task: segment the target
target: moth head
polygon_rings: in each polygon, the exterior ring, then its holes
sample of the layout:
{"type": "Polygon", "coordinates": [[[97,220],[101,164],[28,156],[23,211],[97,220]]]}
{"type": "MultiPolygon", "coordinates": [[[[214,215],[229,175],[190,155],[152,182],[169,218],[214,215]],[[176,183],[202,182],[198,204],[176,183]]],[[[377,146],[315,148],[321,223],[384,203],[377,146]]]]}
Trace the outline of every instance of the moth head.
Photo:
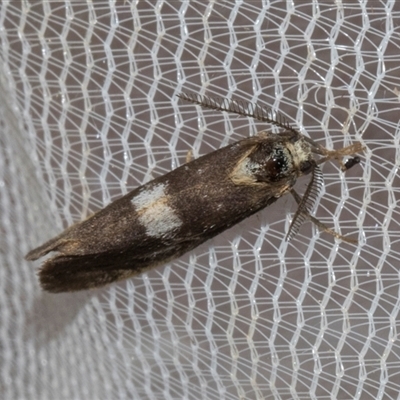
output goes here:
{"type": "Polygon", "coordinates": [[[292,186],[298,177],[304,175],[308,174],[314,169],[316,164],[310,149],[310,144],[303,140],[303,136],[297,133],[289,132],[285,132],[280,134],[263,133],[259,134],[257,141],[250,150],[239,161],[230,177],[237,184],[246,184],[250,185],[267,184],[275,186],[280,185],[287,187],[292,186]]]}
{"type": "Polygon", "coordinates": [[[294,180],[300,176],[308,174],[312,172],[316,165],[311,148],[311,145],[306,141],[302,135],[290,132],[279,135],[270,136],[268,140],[261,142],[253,152],[249,156],[247,162],[247,166],[249,170],[258,181],[271,182],[279,182],[283,180],[294,180]]]}

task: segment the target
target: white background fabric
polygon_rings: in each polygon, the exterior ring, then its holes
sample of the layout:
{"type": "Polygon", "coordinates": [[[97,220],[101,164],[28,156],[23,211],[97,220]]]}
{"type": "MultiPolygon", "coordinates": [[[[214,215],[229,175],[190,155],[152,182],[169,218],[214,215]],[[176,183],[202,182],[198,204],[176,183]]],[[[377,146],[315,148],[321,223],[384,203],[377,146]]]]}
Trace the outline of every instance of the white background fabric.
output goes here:
{"type": "MultiPolygon", "coordinates": [[[[393,399],[399,396],[400,347],[399,342],[399,202],[400,4],[390,0],[369,2],[275,1],[78,1],[36,2],[3,0],[0,6],[0,287],[0,390],[4,399],[393,399]],[[136,278],[93,291],[54,295],[41,292],[35,273],[39,263],[27,263],[23,258],[26,252],[139,185],[184,163],[189,149],[197,156],[269,127],[251,120],[202,109],[179,101],[175,95],[183,91],[255,102],[277,109],[303,133],[331,149],[360,141],[367,147],[360,164],[344,174],[332,162],[323,166],[325,184],[314,215],[336,231],[359,238],[356,246],[340,242],[307,223],[290,243],[283,240],[296,206],[289,196],[179,259],[136,278]]],[[[302,192],[308,180],[304,178],[296,187],[302,192]]]]}

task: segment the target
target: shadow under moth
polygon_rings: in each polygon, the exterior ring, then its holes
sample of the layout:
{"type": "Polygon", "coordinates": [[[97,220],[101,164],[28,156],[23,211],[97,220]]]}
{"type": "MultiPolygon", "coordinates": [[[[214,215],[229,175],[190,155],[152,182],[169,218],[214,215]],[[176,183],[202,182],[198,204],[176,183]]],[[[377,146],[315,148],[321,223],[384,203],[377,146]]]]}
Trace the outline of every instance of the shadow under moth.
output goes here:
{"type": "Polygon", "coordinates": [[[282,129],[282,133],[260,132],[254,136],[245,138],[187,163],[135,189],[83,221],[73,225],[57,236],[27,254],[26,260],[35,260],[53,251],[57,254],[46,260],[39,271],[39,277],[42,288],[50,292],[64,292],[95,288],[141,273],[146,270],[168,262],[182,255],[274,202],[286,193],[291,193],[299,205],[286,236],[288,240],[294,236],[303,222],[308,219],[337,238],[350,242],[355,242],[331,230],[310,215],[322,184],[323,178],[319,165],[329,160],[339,160],[343,171],[359,163],[359,157],[347,158],[363,150],[362,144],[358,142],[338,150],[329,150],[293,129],[284,119],[267,108],[230,100],[221,100],[193,94],[180,94],[180,98],[201,106],[224,112],[230,112],[249,117],[275,125],[282,129]],[[297,178],[308,174],[311,179],[302,197],[293,188],[297,178]],[[344,157],[349,159],[344,163],[340,160],[344,157]]]}

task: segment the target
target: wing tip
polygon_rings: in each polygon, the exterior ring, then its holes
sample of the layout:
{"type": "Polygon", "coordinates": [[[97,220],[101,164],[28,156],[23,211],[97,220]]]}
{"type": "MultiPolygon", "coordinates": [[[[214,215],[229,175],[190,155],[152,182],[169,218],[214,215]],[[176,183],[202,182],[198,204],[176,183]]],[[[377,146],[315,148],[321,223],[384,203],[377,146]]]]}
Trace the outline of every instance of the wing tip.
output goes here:
{"type": "Polygon", "coordinates": [[[109,284],[130,277],[136,273],[129,269],[115,269],[106,264],[101,265],[102,261],[97,255],[75,256],[56,255],[55,257],[48,259],[38,271],[38,276],[42,289],[51,293],[73,292],[85,290],[100,288],[109,284]]]}

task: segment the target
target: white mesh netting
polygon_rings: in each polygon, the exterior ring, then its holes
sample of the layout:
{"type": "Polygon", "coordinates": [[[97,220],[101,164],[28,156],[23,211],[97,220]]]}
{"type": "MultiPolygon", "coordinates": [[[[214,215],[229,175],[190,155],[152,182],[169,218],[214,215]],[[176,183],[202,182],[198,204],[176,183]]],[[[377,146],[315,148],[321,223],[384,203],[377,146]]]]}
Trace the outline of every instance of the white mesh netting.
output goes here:
{"type": "MultiPolygon", "coordinates": [[[[32,2],[3,0],[0,5],[0,119],[1,123],[0,146],[0,286],[0,388],[2,399],[387,399],[400,398],[399,304],[400,300],[400,215],[396,206],[399,198],[400,2],[390,1],[327,2],[317,1],[94,1],[32,2]],[[177,100],[176,94],[183,91],[257,102],[277,109],[304,133],[332,149],[360,140],[368,147],[360,163],[344,175],[335,164],[323,165],[325,185],[314,214],[331,228],[359,238],[356,246],[340,242],[306,223],[292,242],[285,242],[285,234],[296,207],[289,196],[172,263],[141,276],[102,289],[71,294],[50,295],[40,290],[35,273],[39,263],[27,263],[23,258],[27,251],[137,186],[184,163],[188,149],[201,155],[265,128],[255,121],[202,109],[177,100]]],[[[301,180],[297,186],[301,192],[308,180],[301,180]]]]}

